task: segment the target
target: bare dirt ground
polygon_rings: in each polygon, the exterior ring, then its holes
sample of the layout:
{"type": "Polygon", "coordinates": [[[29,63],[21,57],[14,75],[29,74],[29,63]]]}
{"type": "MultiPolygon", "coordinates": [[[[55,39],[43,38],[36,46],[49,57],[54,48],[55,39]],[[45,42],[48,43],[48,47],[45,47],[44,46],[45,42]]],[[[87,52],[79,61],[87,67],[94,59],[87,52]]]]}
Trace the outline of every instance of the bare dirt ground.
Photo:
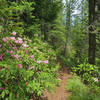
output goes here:
{"type": "Polygon", "coordinates": [[[66,67],[62,67],[60,71],[58,72],[59,74],[59,79],[61,80],[59,85],[55,90],[55,92],[51,93],[47,91],[44,91],[42,99],[45,100],[68,100],[69,92],[65,89],[68,78],[69,79],[71,75],[69,73],[68,69],[66,67]]]}

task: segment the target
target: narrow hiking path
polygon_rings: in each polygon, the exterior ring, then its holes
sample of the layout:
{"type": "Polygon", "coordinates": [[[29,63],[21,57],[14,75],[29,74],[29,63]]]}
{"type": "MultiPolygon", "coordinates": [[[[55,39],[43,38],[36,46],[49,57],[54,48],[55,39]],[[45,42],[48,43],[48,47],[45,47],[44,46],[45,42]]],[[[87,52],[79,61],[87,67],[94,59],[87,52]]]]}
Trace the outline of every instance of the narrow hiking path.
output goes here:
{"type": "Polygon", "coordinates": [[[69,95],[69,92],[65,89],[67,81],[70,77],[71,75],[69,73],[68,69],[66,67],[62,67],[60,71],[58,72],[59,74],[59,79],[61,80],[59,85],[55,90],[55,92],[51,93],[47,91],[44,91],[43,96],[44,94],[43,99],[44,100],[69,100],[67,99],[69,95]]]}

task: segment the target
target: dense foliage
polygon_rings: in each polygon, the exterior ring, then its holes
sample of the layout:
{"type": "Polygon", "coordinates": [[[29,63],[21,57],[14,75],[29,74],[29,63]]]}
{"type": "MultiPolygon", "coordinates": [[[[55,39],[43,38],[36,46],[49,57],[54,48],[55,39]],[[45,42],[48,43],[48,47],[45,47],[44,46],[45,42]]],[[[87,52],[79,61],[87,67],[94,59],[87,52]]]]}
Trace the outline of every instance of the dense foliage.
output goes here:
{"type": "Polygon", "coordinates": [[[57,76],[56,72],[59,66],[56,66],[54,60],[55,62],[56,58],[54,52],[47,43],[44,43],[37,39],[34,42],[26,37],[22,38],[22,35],[19,36],[16,32],[11,32],[13,33],[5,33],[0,35],[0,51],[1,49],[0,60],[0,96],[1,100],[2,98],[6,100],[12,98],[12,100],[19,99],[20,98],[28,99],[32,93],[33,96],[34,94],[41,95],[43,90],[47,88],[47,89],[51,89],[53,87],[57,84],[57,79],[56,81],[57,76]]]}
{"type": "MultiPolygon", "coordinates": [[[[74,77],[70,79],[69,80],[66,88],[71,92],[71,95],[69,96],[69,100],[99,100],[100,98],[100,93],[96,91],[93,91],[91,87],[88,87],[82,83],[80,78],[77,76],[74,77]]],[[[97,88],[98,91],[100,88],[97,88]]]]}
{"type": "MultiPolygon", "coordinates": [[[[99,80],[100,76],[100,53],[99,55],[100,49],[100,36],[99,32],[100,26],[99,21],[100,23],[100,1],[90,0],[89,1],[85,0],[65,0],[64,2],[61,0],[0,0],[0,99],[7,100],[14,100],[18,99],[19,100],[23,98],[27,100],[27,99],[42,95],[42,92],[46,89],[51,90],[58,83],[57,76],[57,71],[59,67],[56,63],[57,60],[62,64],[68,67],[75,73],[80,76],[83,83],[78,79],[80,85],[80,89],[85,83],[93,91],[99,91],[100,84],[99,80]]],[[[83,90],[83,92],[87,92],[83,90]]],[[[76,87],[75,88],[77,91],[76,87]]]]}

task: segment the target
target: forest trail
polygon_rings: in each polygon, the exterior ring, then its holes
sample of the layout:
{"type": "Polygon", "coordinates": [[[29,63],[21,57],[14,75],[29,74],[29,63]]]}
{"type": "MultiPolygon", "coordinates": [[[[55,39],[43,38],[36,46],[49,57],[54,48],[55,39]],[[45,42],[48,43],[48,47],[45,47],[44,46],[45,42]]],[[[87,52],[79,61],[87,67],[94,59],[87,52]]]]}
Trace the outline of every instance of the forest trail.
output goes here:
{"type": "Polygon", "coordinates": [[[69,73],[68,69],[66,67],[62,67],[60,71],[58,72],[59,74],[59,79],[61,80],[58,87],[56,87],[55,92],[51,93],[47,91],[44,91],[43,96],[43,100],[69,100],[67,99],[69,95],[69,92],[65,89],[67,81],[70,77],[71,75],[69,73]]]}

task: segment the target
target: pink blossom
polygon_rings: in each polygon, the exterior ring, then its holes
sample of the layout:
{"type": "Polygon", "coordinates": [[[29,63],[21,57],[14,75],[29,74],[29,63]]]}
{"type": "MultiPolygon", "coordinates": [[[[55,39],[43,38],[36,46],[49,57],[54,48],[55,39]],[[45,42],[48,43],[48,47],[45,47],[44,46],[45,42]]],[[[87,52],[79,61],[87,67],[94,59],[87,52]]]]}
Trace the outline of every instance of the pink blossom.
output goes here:
{"type": "Polygon", "coordinates": [[[38,61],[36,62],[38,63],[42,63],[42,61],[40,60],[38,61]]]}
{"type": "Polygon", "coordinates": [[[4,55],[5,54],[1,54],[0,56],[0,60],[2,60],[4,55]]]}
{"type": "Polygon", "coordinates": [[[18,37],[18,40],[22,40],[22,38],[18,37]]]}
{"type": "Polygon", "coordinates": [[[15,43],[23,44],[22,43],[24,42],[21,40],[16,40],[15,43]]]}
{"type": "Polygon", "coordinates": [[[26,87],[28,85],[28,81],[26,81],[25,83],[26,87]]]}
{"type": "Polygon", "coordinates": [[[62,79],[58,78],[59,81],[62,79]]]}
{"type": "Polygon", "coordinates": [[[18,39],[17,41],[16,39],[15,43],[19,43],[18,39]]]}
{"type": "Polygon", "coordinates": [[[19,47],[24,49],[24,47],[23,46],[19,47]]]}
{"type": "Polygon", "coordinates": [[[2,44],[0,44],[0,49],[2,46],[2,44]]]}
{"type": "Polygon", "coordinates": [[[12,50],[8,52],[10,53],[11,54],[15,51],[12,50]]]}
{"type": "Polygon", "coordinates": [[[5,80],[6,85],[8,82],[8,80],[5,80]]]}
{"type": "Polygon", "coordinates": [[[39,69],[37,72],[40,73],[39,69]]]}
{"type": "Polygon", "coordinates": [[[36,61],[36,59],[32,59],[35,61],[36,61]]]}
{"type": "Polygon", "coordinates": [[[31,66],[27,69],[32,70],[33,68],[33,66],[31,66]]]}
{"type": "Polygon", "coordinates": [[[15,36],[16,36],[16,32],[12,32],[12,35],[15,36]]]}
{"type": "Polygon", "coordinates": [[[48,50],[49,53],[51,50],[48,50]]]}
{"type": "Polygon", "coordinates": [[[8,65],[7,68],[8,71],[10,69],[8,65]]]}
{"type": "Polygon", "coordinates": [[[21,44],[23,43],[22,38],[18,37],[18,43],[21,44]]]}
{"type": "Polygon", "coordinates": [[[10,53],[8,52],[10,51],[6,50],[7,53],[10,53]]]}
{"type": "Polygon", "coordinates": [[[24,42],[21,40],[19,40],[18,43],[21,44],[24,42]]]}
{"type": "Polygon", "coordinates": [[[17,55],[11,55],[11,56],[16,58],[17,60],[19,56],[17,55]]]}
{"type": "Polygon", "coordinates": [[[11,40],[16,40],[16,38],[15,37],[11,37],[10,36],[11,40]]]}
{"type": "Polygon", "coordinates": [[[4,59],[2,58],[4,57],[0,56],[0,60],[4,59]]]}
{"type": "Polygon", "coordinates": [[[18,50],[17,49],[16,45],[15,47],[13,47],[14,50],[18,50]]]}
{"type": "Polygon", "coordinates": [[[2,41],[5,42],[8,40],[6,38],[2,38],[2,41]]]}
{"type": "Polygon", "coordinates": [[[44,62],[44,64],[48,64],[48,60],[42,61],[44,62]]]}
{"type": "Polygon", "coordinates": [[[26,54],[28,54],[28,50],[27,49],[26,54]]]}
{"type": "Polygon", "coordinates": [[[10,37],[6,37],[7,41],[9,38],[10,37]]]}
{"type": "Polygon", "coordinates": [[[34,55],[30,56],[31,59],[35,58],[34,57],[34,55]]]}
{"type": "Polygon", "coordinates": [[[22,65],[20,64],[18,64],[18,68],[22,69],[20,68],[22,68],[22,65]]]}
{"type": "Polygon", "coordinates": [[[4,87],[1,87],[0,90],[4,90],[4,87]]]}
{"type": "Polygon", "coordinates": [[[8,45],[12,47],[12,44],[10,44],[8,45]]]}
{"type": "Polygon", "coordinates": [[[23,45],[22,43],[22,46],[28,48],[26,47],[30,47],[28,45],[24,43],[23,45]]]}

